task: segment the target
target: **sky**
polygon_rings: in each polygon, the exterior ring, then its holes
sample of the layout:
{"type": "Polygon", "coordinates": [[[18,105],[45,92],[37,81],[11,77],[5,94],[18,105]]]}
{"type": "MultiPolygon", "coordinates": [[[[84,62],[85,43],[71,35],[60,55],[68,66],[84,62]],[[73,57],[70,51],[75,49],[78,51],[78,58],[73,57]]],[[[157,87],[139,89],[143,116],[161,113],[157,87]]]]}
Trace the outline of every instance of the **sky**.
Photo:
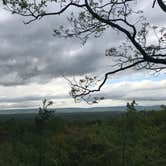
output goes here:
{"type": "MultiPolygon", "coordinates": [[[[0,109],[21,108],[26,108],[39,107],[44,98],[55,101],[53,107],[93,107],[84,102],[76,103],[69,95],[70,87],[68,82],[62,77],[63,75],[70,79],[79,79],[86,75],[94,76],[97,75],[101,80],[105,72],[110,70],[111,58],[105,56],[105,50],[116,45],[124,40],[123,36],[109,30],[104,33],[100,38],[91,38],[83,45],[79,39],[74,38],[68,39],[59,38],[53,36],[53,29],[66,21],[65,17],[68,13],[65,14],[59,17],[46,17],[39,21],[26,25],[23,23],[27,18],[12,14],[4,9],[2,5],[0,7],[0,88],[0,109]]],[[[113,106],[126,105],[126,102],[136,100],[139,105],[158,105],[166,103],[166,71],[157,74],[153,74],[146,71],[136,71],[130,70],[114,75],[112,75],[103,87],[100,93],[97,94],[105,97],[105,100],[92,106],[113,106]]],[[[151,8],[153,2],[149,1],[137,3],[139,9],[143,10],[147,19],[151,24],[156,25],[166,26],[165,18],[166,14],[159,9],[156,4],[155,9],[151,8]]]]}

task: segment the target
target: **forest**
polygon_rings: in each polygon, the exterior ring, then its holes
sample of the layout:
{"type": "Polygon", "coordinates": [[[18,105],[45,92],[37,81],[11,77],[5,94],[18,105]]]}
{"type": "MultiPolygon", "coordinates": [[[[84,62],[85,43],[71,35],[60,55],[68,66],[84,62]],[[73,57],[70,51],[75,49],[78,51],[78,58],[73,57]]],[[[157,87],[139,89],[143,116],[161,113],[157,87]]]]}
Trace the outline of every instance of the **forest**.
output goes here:
{"type": "Polygon", "coordinates": [[[64,119],[55,115],[43,116],[40,111],[38,115],[34,118],[28,119],[21,119],[13,118],[0,120],[0,165],[3,166],[86,166],[161,166],[165,166],[166,164],[165,152],[166,146],[166,107],[162,105],[160,110],[156,111],[151,110],[147,111],[137,111],[132,103],[127,105],[126,111],[118,114],[105,120],[97,119],[87,120],[75,119],[71,120],[64,119]]]}

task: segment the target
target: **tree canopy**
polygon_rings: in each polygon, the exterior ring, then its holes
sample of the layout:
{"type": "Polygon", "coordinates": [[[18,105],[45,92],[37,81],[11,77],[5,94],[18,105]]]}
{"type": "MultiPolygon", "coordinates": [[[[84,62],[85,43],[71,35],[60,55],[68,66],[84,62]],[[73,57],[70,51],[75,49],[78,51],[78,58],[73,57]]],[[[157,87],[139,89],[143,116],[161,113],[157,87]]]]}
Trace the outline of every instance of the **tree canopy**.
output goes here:
{"type": "MultiPolygon", "coordinates": [[[[54,35],[67,38],[76,37],[80,38],[84,45],[90,36],[99,37],[109,28],[120,33],[125,35],[126,39],[122,44],[110,48],[105,51],[105,55],[110,57],[113,62],[112,66],[112,70],[107,72],[103,80],[99,82],[98,77],[86,77],[78,81],[69,81],[71,85],[71,96],[77,101],[81,99],[85,100],[89,99],[89,95],[94,92],[100,91],[108,78],[108,76],[131,68],[138,70],[146,69],[156,72],[166,69],[166,27],[162,27],[155,25],[151,25],[144,16],[143,11],[134,9],[138,1],[134,0],[3,0],[6,9],[10,11],[14,14],[18,14],[29,18],[25,23],[26,24],[42,19],[43,17],[54,16],[58,16],[74,7],[77,9],[68,14],[68,20],[71,26],[69,28],[64,25],[61,25],[54,30],[54,35]],[[155,38],[154,41],[149,40],[152,33],[155,38]],[[54,5],[54,10],[49,6],[54,5]]],[[[166,10],[166,6],[164,0],[157,0],[158,4],[164,12],[166,10]]],[[[95,97],[92,102],[102,99],[101,97],[95,97]]],[[[154,0],[151,7],[155,7],[156,0],[154,0]]]]}

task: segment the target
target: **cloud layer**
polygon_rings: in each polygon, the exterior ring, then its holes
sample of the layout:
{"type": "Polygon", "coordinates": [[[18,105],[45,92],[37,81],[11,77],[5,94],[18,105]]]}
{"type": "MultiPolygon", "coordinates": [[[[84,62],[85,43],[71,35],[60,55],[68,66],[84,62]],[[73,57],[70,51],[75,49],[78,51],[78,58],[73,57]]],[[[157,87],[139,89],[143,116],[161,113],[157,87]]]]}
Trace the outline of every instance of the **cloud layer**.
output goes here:
{"type": "MultiPolygon", "coordinates": [[[[58,24],[66,22],[65,21],[64,17],[59,17],[55,18],[51,17],[46,18],[38,22],[35,22],[29,25],[24,25],[22,22],[24,18],[14,15],[12,15],[0,7],[0,78],[0,104],[1,108],[12,107],[22,107],[38,105],[41,99],[45,97],[54,99],[57,103],[58,106],[73,106],[74,104],[72,100],[68,95],[70,88],[64,79],[58,79],[63,75],[70,77],[78,76],[90,73],[96,75],[104,72],[110,69],[108,65],[112,64],[112,60],[108,57],[104,56],[105,50],[106,49],[116,45],[124,39],[122,35],[117,36],[117,33],[107,30],[100,39],[92,38],[83,46],[78,39],[60,39],[52,36],[53,30],[58,24]]],[[[141,82],[129,82],[121,80],[113,84],[112,83],[105,85],[100,95],[104,95],[108,99],[101,104],[106,105],[110,104],[114,105],[122,103],[125,104],[126,101],[135,99],[139,101],[143,104],[147,102],[152,103],[155,101],[159,103],[165,101],[166,97],[165,93],[166,89],[166,83],[165,78],[158,81],[149,81],[142,78],[141,82]]],[[[165,25],[165,16],[156,5],[155,13],[151,6],[151,2],[140,1],[139,8],[145,11],[145,14],[150,21],[154,24],[156,23],[161,25],[165,25]]],[[[126,73],[121,74],[122,79],[126,73]]],[[[85,106],[80,104],[79,106],[85,106]]]]}
{"type": "MultiPolygon", "coordinates": [[[[54,107],[80,107],[89,106],[82,103],[75,104],[73,100],[68,93],[70,89],[68,83],[61,79],[56,79],[50,83],[44,84],[32,84],[21,86],[4,88],[0,86],[0,104],[1,108],[26,107],[37,107],[41,104],[41,100],[45,98],[53,100],[55,104],[54,107]],[[11,94],[10,96],[7,94],[11,94]]],[[[105,100],[94,106],[101,106],[120,105],[124,105],[128,102],[135,100],[141,105],[149,105],[162,104],[166,103],[166,79],[158,81],[151,80],[133,81],[121,81],[114,83],[110,83],[105,85],[102,90],[97,96],[104,96],[105,100]]]]}
{"type": "Polygon", "coordinates": [[[32,24],[25,26],[22,22],[22,18],[15,16],[10,16],[9,18],[3,19],[0,22],[1,31],[0,32],[0,51],[0,73],[1,77],[0,84],[5,86],[20,85],[26,84],[32,82],[41,82],[45,83],[54,78],[61,76],[62,74],[68,76],[73,76],[80,75],[97,71],[108,59],[104,56],[105,49],[107,48],[107,44],[105,44],[105,38],[96,40],[90,40],[84,47],[78,39],[60,39],[52,36],[53,30],[55,23],[52,23],[53,19],[51,18],[45,19],[40,22],[36,22],[32,24]]]}

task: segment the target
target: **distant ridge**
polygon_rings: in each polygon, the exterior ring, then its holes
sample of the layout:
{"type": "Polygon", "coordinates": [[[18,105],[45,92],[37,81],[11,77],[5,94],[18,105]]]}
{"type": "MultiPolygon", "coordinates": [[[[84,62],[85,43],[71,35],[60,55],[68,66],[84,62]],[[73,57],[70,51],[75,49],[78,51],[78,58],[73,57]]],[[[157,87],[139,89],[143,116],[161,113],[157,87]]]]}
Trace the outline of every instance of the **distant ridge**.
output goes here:
{"type": "MultiPolygon", "coordinates": [[[[114,106],[112,107],[100,107],[84,108],[59,108],[55,109],[57,113],[69,113],[86,112],[99,112],[116,111],[124,111],[126,110],[126,106],[114,106]]],[[[18,114],[37,113],[38,111],[38,109],[36,108],[32,108],[30,109],[12,109],[0,110],[0,114],[18,114]]],[[[159,105],[155,105],[153,106],[136,106],[136,109],[139,110],[147,110],[145,111],[152,110],[159,110],[160,108],[160,106],[159,105]]]]}

